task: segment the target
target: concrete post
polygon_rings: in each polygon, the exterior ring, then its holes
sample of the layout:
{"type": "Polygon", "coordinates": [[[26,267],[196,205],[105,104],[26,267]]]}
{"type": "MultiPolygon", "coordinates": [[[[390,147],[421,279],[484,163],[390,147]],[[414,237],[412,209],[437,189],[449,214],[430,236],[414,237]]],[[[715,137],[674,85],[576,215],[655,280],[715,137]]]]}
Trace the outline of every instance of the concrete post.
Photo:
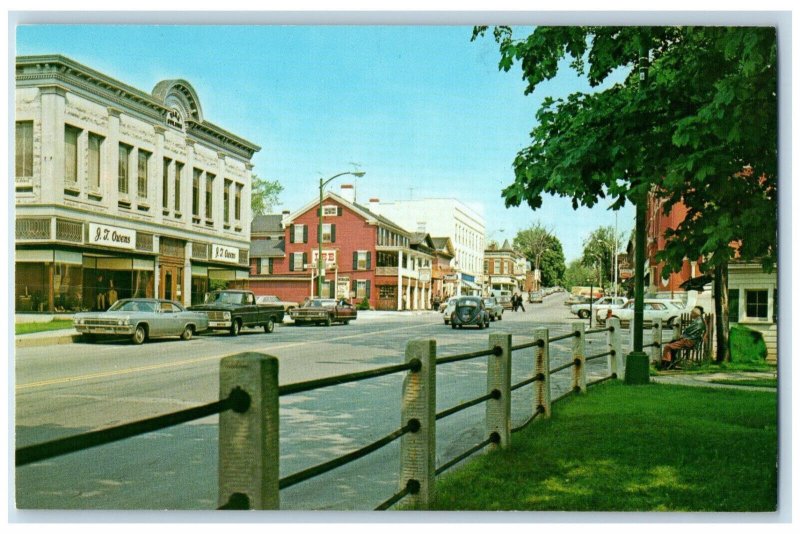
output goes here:
{"type": "Polygon", "coordinates": [[[247,393],[251,399],[249,409],[242,414],[229,409],[219,415],[219,480],[218,501],[220,505],[226,504],[234,494],[242,494],[248,497],[250,509],[267,510],[279,510],[279,439],[278,364],[277,358],[258,353],[248,352],[223,358],[220,363],[220,399],[227,398],[234,388],[239,387],[247,393]]]}
{"type": "Polygon", "coordinates": [[[653,322],[652,332],[653,342],[657,344],[651,349],[651,356],[650,358],[651,362],[655,363],[657,367],[660,366],[662,355],[662,346],[663,338],[662,319],[655,319],[653,322]]]}
{"type": "Polygon", "coordinates": [[[608,350],[614,353],[608,358],[609,367],[609,371],[612,376],[619,377],[623,376],[623,353],[621,343],[621,327],[619,318],[612,318],[607,320],[606,325],[611,329],[608,333],[608,350]]]}
{"type": "Polygon", "coordinates": [[[427,509],[433,498],[435,486],[436,418],[436,343],[434,339],[418,339],[407,342],[405,357],[406,363],[416,359],[420,361],[421,367],[419,371],[409,371],[404,379],[403,386],[401,414],[402,425],[407,425],[413,420],[418,421],[420,427],[417,431],[404,434],[401,438],[401,463],[400,490],[404,489],[410,479],[419,482],[419,492],[408,496],[408,502],[415,508],[427,509]]]}
{"type": "Polygon", "coordinates": [[[577,333],[573,339],[572,352],[573,360],[575,364],[572,369],[572,389],[585,394],[587,389],[586,382],[585,340],[585,326],[583,322],[572,322],[573,328],[573,332],[577,333]]]}
{"type": "Polygon", "coordinates": [[[534,348],[534,362],[535,366],[534,371],[534,376],[541,375],[541,380],[537,380],[535,384],[535,392],[533,409],[535,414],[538,410],[543,410],[542,414],[546,419],[551,416],[550,362],[549,361],[549,331],[546,329],[536,329],[534,332],[535,341],[542,341],[542,346],[534,348]]]}
{"type": "Polygon", "coordinates": [[[510,444],[511,374],[511,335],[503,333],[494,333],[489,335],[489,349],[498,346],[503,350],[499,356],[492,355],[488,356],[487,375],[487,393],[499,391],[499,398],[492,398],[486,401],[486,438],[490,437],[495,433],[499,436],[499,441],[490,445],[486,451],[490,451],[499,448],[507,448],[510,444]]]}

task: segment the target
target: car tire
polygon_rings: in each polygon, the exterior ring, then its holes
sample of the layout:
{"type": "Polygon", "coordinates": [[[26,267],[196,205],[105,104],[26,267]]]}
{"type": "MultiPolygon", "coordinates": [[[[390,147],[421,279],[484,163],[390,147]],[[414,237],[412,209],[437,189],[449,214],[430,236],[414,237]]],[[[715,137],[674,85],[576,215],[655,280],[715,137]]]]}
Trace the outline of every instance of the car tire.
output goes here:
{"type": "Polygon", "coordinates": [[[325,325],[323,326],[329,327],[332,325],[332,321],[330,317],[327,317],[323,324],[325,325]]]}
{"type": "Polygon", "coordinates": [[[234,336],[232,337],[238,336],[241,330],[241,321],[237,319],[235,320],[234,320],[230,328],[230,336],[234,336]]]}
{"type": "Polygon", "coordinates": [[[485,328],[487,328],[487,330],[490,326],[490,321],[487,321],[485,324],[485,328]]]}
{"type": "Polygon", "coordinates": [[[181,339],[182,340],[187,341],[191,339],[193,335],[194,331],[192,325],[186,325],[180,337],[181,339]]]}
{"type": "Polygon", "coordinates": [[[674,327],[674,323],[677,318],[678,317],[670,317],[666,322],[666,327],[668,328],[672,328],[674,327]]]}
{"type": "Polygon", "coordinates": [[[485,325],[486,324],[482,321],[479,321],[477,325],[479,330],[480,330],[484,329],[485,325]]]}
{"type": "Polygon", "coordinates": [[[451,329],[456,329],[456,324],[454,323],[450,323],[451,329]]]}
{"type": "Polygon", "coordinates": [[[271,317],[270,316],[264,326],[264,329],[265,333],[272,333],[274,330],[275,326],[275,322],[273,318],[271,317]]]}
{"type": "Polygon", "coordinates": [[[344,320],[343,323],[344,326],[349,325],[350,320],[349,322],[349,320],[344,320]]]}
{"type": "Polygon", "coordinates": [[[131,337],[132,343],[136,345],[140,345],[146,340],[147,334],[146,328],[142,325],[137,325],[135,330],[131,337]]]}
{"type": "Polygon", "coordinates": [[[502,321],[503,314],[501,313],[498,317],[497,321],[498,319],[498,321],[502,321]]]}
{"type": "Polygon", "coordinates": [[[578,313],[578,317],[582,319],[585,319],[589,317],[589,313],[588,310],[580,310],[578,313]]]}

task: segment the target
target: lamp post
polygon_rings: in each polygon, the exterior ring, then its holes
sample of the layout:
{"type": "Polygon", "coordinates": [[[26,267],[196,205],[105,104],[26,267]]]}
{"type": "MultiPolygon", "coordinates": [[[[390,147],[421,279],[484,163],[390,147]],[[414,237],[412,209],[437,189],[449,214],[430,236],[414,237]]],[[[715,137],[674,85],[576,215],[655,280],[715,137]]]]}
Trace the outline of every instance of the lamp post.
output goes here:
{"type": "Polygon", "coordinates": [[[318,239],[317,278],[317,295],[321,298],[323,278],[322,236],[323,216],[323,209],[322,205],[323,199],[323,187],[336,178],[345,175],[351,175],[357,177],[363,177],[366,173],[363,171],[349,171],[337,174],[325,180],[320,177],[319,190],[319,208],[318,239]]]}

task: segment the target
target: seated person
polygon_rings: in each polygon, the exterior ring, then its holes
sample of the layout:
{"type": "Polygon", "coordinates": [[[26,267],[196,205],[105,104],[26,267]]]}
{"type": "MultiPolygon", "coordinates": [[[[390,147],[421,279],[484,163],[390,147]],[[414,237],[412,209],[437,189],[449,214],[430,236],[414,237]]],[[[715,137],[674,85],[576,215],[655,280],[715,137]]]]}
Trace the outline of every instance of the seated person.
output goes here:
{"type": "Polygon", "coordinates": [[[704,309],[700,306],[696,306],[692,309],[691,316],[692,322],[686,327],[679,338],[664,345],[661,366],[662,369],[668,368],[671,364],[673,357],[673,351],[678,350],[692,349],[701,342],[705,333],[705,323],[702,318],[704,309]]]}

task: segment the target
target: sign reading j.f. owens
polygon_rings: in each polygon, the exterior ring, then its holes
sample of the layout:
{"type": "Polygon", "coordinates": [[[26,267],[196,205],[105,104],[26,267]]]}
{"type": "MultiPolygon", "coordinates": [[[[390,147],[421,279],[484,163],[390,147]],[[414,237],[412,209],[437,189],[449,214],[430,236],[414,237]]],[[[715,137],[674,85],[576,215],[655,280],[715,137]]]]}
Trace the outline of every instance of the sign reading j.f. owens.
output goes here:
{"type": "Polygon", "coordinates": [[[136,231],[129,229],[93,223],[89,223],[89,239],[91,244],[134,250],[136,243],[136,231]]]}

